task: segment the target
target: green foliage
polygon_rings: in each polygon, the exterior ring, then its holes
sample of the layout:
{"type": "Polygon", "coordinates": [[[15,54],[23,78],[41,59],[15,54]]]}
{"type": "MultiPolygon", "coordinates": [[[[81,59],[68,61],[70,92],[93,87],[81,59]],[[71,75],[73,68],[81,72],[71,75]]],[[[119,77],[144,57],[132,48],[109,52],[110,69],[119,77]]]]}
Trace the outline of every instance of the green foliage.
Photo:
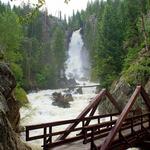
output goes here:
{"type": "MultiPolygon", "coordinates": [[[[28,12],[23,16],[19,16],[18,21],[23,24],[27,24],[32,22],[37,16],[39,13],[39,9],[45,4],[45,0],[38,0],[38,3],[37,4],[33,4],[33,8],[34,7],[32,10],[31,8],[29,12],[28,12]]],[[[12,1],[14,0],[10,0],[12,1]]]]}
{"type": "Polygon", "coordinates": [[[21,25],[17,22],[18,17],[15,13],[10,10],[8,10],[1,13],[0,14],[0,34],[1,32],[0,41],[0,47],[1,53],[4,53],[4,58],[7,63],[9,63],[12,70],[14,74],[15,75],[18,82],[21,83],[23,75],[23,71],[21,66],[20,63],[22,60],[22,55],[20,49],[19,51],[19,46],[20,48],[22,37],[23,39],[22,29],[21,25]]]}
{"type": "Polygon", "coordinates": [[[64,63],[66,59],[66,49],[67,45],[66,38],[66,31],[67,27],[65,21],[47,15],[47,12],[40,12],[39,9],[43,4],[44,0],[40,0],[36,6],[35,4],[35,9],[33,9],[28,5],[24,5],[22,8],[14,6],[12,10],[6,5],[0,3],[0,34],[1,32],[0,41],[0,52],[1,60],[4,59],[10,66],[16,78],[18,84],[22,87],[27,90],[38,88],[50,88],[58,86],[58,82],[60,75],[60,70],[64,68],[64,63]],[[18,21],[21,17],[23,18],[22,22],[18,21]],[[38,16],[35,17],[35,13],[38,13],[38,16]]]}
{"type": "Polygon", "coordinates": [[[20,42],[22,38],[22,33],[20,24],[18,24],[17,19],[18,18],[16,14],[13,12],[9,11],[7,12],[1,13],[0,16],[0,21],[1,19],[0,26],[0,34],[1,32],[0,40],[0,44],[4,51],[9,51],[13,49],[15,50],[19,48],[20,42]]]}
{"type": "MultiPolygon", "coordinates": [[[[137,74],[138,70],[140,72],[144,71],[145,72],[148,68],[143,65],[137,66],[139,65],[134,63],[139,55],[139,51],[146,47],[149,42],[149,37],[150,33],[149,26],[149,15],[147,15],[150,9],[149,0],[133,0],[135,1],[127,0],[122,1],[120,0],[109,0],[107,1],[101,1],[89,2],[86,10],[81,12],[78,21],[72,19],[70,24],[73,25],[81,19],[82,25],[78,23],[78,27],[81,26],[82,28],[83,39],[85,43],[86,48],[89,50],[92,64],[92,76],[91,78],[95,80],[99,80],[100,84],[105,87],[110,87],[113,81],[117,79],[120,75],[125,74],[125,78],[131,83],[135,77],[133,74],[137,74]],[[128,74],[132,76],[128,78],[128,74]],[[133,71],[134,73],[130,73],[133,71]]],[[[142,74],[139,80],[143,80],[143,84],[147,78],[142,74]]]]}
{"type": "Polygon", "coordinates": [[[40,72],[41,73],[38,73],[36,77],[38,85],[41,87],[39,88],[46,88],[55,87],[56,85],[56,74],[54,69],[55,68],[50,65],[45,65],[47,66],[44,66],[40,72]]]}
{"type": "Polygon", "coordinates": [[[24,91],[25,90],[20,87],[18,85],[15,89],[14,94],[16,99],[19,103],[20,107],[26,107],[28,103],[27,93],[24,91]]]}
{"type": "Polygon", "coordinates": [[[124,64],[123,73],[125,69],[126,70],[127,70],[131,64],[135,61],[138,56],[138,52],[142,49],[138,48],[129,48],[128,51],[128,55],[127,53],[126,57],[124,61],[124,64]]]}
{"type": "Polygon", "coordinates": [[[85,11],[74,13],[71,18],[70,16],[68,26],[65,20],[47,15],[47,12],[41,12],[38,10],[43,4],[44,0],[40,0],[37,6],[36,4],[34,10],[28,5],[22,7],[24,8],[14,7],[12,11],[10,7],[0,3],[0,49],[1,53],[0,55],[2,58],[4,52],[4,58],[10,65],[14,73],[19,84],[26,89],[41,88],[50,88],[58,86],[58,82],[60,77],[60,70],[64,69],[64,63],[66,59],[66,52],[68,41],[67,37],[69,37],[67,34],[81,27],[82,36],[86,47],[89,51],[91,59],[92,73],[92,79],[99,80],[102,86],[109,87],[113,81],[117,79],[121,74],[125,74],[124,76],[129,83],[134,84],[138,82],[144,83],[149,73],[149,58],[140,60],[136,65],[137,59],[135,58],[139,57],[139,51],[150,44],[150,21],[148,13],[150,9],[149,0],[115,0],[101,1],[97,0],[93,2],[89,2],[85,11]],[[20,24],[18,15],[28,22],[28,24],[20,24]],[[34,19],[36,12],[39,15],[34,19]],[[142,74],[140,79],[138,74],[142,74]],[[32,22],[28,21],[31,17],[32,22]],[[23,17],[27,14],[27,18],[23,17]]]}
{"type": "Polygon", "coordinates": [[[124,22],[122,22],[122,18],[120,10],[120,5],[121,5],[119,1],[109,1],[105,6],[101,15],[98,26],[98,31],[99,31],[96,43],[97,47],[96,48],[97,50],[95,54],[95,59],[96,63],[95,63],[98,69],[96,70],[101,84],[102,86],[107,87],[114,81],[121,71],[123,60],[124,51],[123,48],[123,41],[124,37],[123,36],[122,27],[124,26],[124,22]]]}
{"type": "Polygon", "coordinates": [[[11,69],[15,76],[15,77],[19,84],[22,84],[23,73],[22,69],[20,65],[15,63],[11,63],[10,66],[11,69]]]}
{"type": "Polygon", "coordinates": [[[145,84],[148,79],[150,75],[150,58],[147,57],[140,60],[140,61],[136,63],[132,63],[132,65],[130,65],[130,67],[124,72],[124,76],[127,82],[132,85],[134,86],[138,84],[140,84],[145,85],[145,84]]]}

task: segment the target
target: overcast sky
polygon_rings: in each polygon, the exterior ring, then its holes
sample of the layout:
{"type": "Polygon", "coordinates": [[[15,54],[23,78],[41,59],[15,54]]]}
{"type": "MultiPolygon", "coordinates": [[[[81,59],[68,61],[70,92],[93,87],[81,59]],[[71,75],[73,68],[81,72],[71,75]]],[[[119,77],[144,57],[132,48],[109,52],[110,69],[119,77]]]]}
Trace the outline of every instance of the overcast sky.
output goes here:
{"type": "MultiPolygon", "coordinates": [[[[74,9],[75,13],[78,9],[79,11],[83,9],[84,11],[86,8],[87,2],[92,0],[71,0],[68,4],[64,3],[64,0],[45,0],[46,2],[46,6],[48,10],[48,13],[54,15],[54,16],[58,16],[58,12],[60,11],[62,12],[62,16],[64,16],[65,13],[67,16],[71,16],[74,9]]],[[[17,5],[21,5],[22,1],[21,3],[22,0],[14,0],[14,2],[12,2],[9,0],[2,0],[0,1],[7,2],[9,1],[11,5],[15,4],[17,5]]],[[[29,1],[31,3],[35,3],[38,1],[36,0],[23,0],[27,2],[29,1]]]]}

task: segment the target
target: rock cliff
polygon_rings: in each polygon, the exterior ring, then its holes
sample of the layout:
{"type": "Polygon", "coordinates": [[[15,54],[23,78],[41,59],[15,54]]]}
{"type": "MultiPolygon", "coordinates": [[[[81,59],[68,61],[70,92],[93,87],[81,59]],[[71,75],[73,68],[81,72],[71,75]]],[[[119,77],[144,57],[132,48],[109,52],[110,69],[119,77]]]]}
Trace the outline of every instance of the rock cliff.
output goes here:
{"type": "MultiPolygon", "coordinates": [[[[144,49],[142,49],[139,53],[137,58],[135,59],[126,72],[122,73],[122,74],[119,79],[120,80],[114,81],[114,82],[111,87],[110,92],[116,100],[118,103],[121,109],[123,109],[126,104],[133,93],[133,92],[138,84],[139,86],[139,84],[143,86],[148,94],[150,94],[150,50],[148,51],[147,51],[144,49]]],[[[100,114],[101,113],[110,113],[115,111],[115,110],[112,105],[109,101],[106,100],[102,102],[102,103],[99,107],[100,114]]],[[[137,105],[139,105],[138,102],[137,105]]],[[[140,99],[139,101],[141,101],[140,99]]]]}
{"type": "Polygon", "coordinates": [[[16,82],[14,77],[11,71],[8,66],[4,63],[0,63],[0,150],[30,150],[31,148],[29,147],[20,140],[19,134],[17,134],[17,132],[19,128],[20,115],[19,112],[19,106],[14,96],[13,95],[13,91],[16,86],[16,82]]]}

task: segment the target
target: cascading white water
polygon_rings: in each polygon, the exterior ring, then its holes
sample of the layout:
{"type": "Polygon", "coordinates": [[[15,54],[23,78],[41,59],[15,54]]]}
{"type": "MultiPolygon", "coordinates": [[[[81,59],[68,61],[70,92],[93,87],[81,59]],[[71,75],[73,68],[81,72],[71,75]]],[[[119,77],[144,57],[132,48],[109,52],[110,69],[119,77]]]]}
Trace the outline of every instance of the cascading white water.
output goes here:
{"type": "Polygon", "coordinates": [[[84,79],[84,80],[89,78],[90,67],[89,54],[87,50],[85,49],[81,34],[80,33],[81,29],[78,30],[74,32],[73,32],[69,46],[68,57],[68,61],[67,59],[66,66],[67,64],[66,72],[65,72],[67,77],[69,78],[71,77],[72,79],[72,77],[78,80],[84,79]]]}

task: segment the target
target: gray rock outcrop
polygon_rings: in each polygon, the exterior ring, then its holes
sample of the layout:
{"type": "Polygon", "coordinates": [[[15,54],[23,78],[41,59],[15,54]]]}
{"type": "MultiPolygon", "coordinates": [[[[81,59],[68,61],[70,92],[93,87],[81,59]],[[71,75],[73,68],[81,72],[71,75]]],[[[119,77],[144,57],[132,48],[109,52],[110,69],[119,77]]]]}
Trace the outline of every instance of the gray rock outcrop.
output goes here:
{"type": "Polygon", "coordinates": [[[20,116],[19,111],[19,106],[14,96],[13,95],[13,91],[16,85],[16,82],[14,77],[8,66],[4,63],[0,63],[0,150],[30,150],[31,148],[29,147],[21,141],[19,136],[16,132],[18,131],[19,127],[20,116]]]}
{"type": "Polygon", "coordinates": [[[57,93],[59,92],[55,92],[51,95],[53,96],[53,100],[52,104],[59,107],[65,108],[69,108],[70,107],[70,103],[68,102],[73,101],[73,99],[72,95],[68,93],[67,94],[57,93]]]}

